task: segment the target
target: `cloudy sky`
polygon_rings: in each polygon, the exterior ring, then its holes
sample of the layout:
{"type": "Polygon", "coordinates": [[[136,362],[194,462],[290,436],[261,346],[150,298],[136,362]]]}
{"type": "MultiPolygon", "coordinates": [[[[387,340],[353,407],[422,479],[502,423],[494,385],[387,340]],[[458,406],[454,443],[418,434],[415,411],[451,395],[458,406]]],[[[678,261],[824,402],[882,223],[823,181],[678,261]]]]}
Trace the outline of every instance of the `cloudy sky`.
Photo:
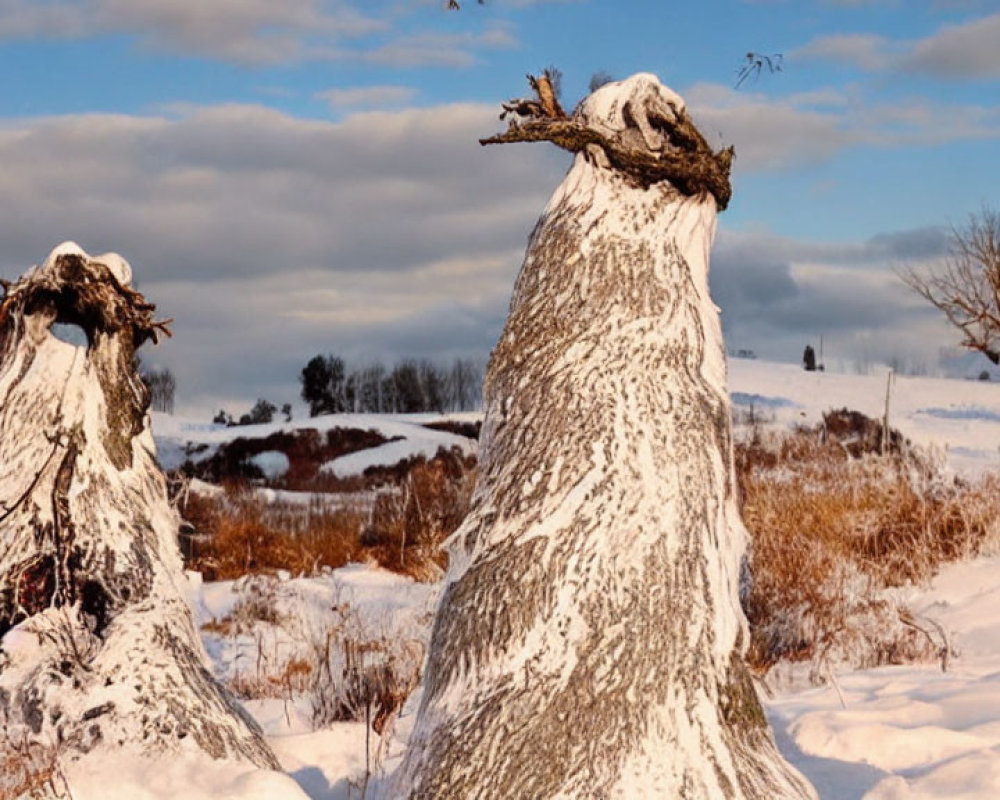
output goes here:
{"type": "Polygon", "coordinates": [[[0,0],[0,275],[13,279],[65,238],[92,252],[119,251],[131,262],[140,287],[174,323],[175,339],[145,354],[147,364],[170,367],[178,377],[178,411],[203,415],[223,405],[238,415],[260,395],[279,403],[296,399],[298,371],[314,353],[336,352],[357,363],[371,358],[486,356],[498,334],[529,230],[569,164],[569,156],[546,144],[480,149],[476,138],[499,131],[498,102],[526,91],[524,75],[553,64],[563,71],[564,105],[573,106],[596,71],[619,77],[650,70],[682,94],[710,140],[736,146],[734,201],[723,215],[713,259],[713,291],[722,310],[729,348],[797,362],[806,343],[823,341],[827,364],[851,369],[891,359],[935,372],[956,337],[895,278],[893,267],[932,262],[945,252],[948,231],[983,206],[1000,202],[1000,0],[562,0],[490,0],[452,12],[431,0],[0,0]],[[734,84],[746,52],[783,55],[783,71],[734,84]]]}

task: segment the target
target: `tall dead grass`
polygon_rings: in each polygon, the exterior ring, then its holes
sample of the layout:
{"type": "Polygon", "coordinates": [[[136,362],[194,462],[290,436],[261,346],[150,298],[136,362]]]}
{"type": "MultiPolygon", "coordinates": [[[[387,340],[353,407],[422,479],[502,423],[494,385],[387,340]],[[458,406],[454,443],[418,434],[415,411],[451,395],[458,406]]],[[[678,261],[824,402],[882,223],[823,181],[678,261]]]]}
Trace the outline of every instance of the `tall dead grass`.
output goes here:
{"type": "Polygon", "coordinates": [[[467,513],[476,473],[456,459],[439,458],[420,459],[410,465],[400,484],[373,491],[364,503],[332,504],[325,495],[317,494],[308,504],[266,500],[248,482],[228,482],[222,495],[189,494],[181,512],[196,533],[186,548],[187,568],[201,572],[207,580],[224,580],[285,570],[293,574],[313,574],[325,567],[336,568],[351,562],[372,561],[383,567],[425,581],[439,578],[446,563],[440,543],[455,530],[467,513]]]}
{"type": "Polygon", "coordinates": [[[190,549],[187,567],[201,572],[209,580],[230,580],[246,575],[286,570],[294,574],[312,574],[324,566],[335,568],[357,559],[360,553],[359,532],[364,522],[363,514],[353,509],[334,509],[318,503],[303,507],[287,503],[267,503],[246,484],[228,484],[224,496],[209,496],[192,493],[183,511],[185,518],[199,534],[190,549]]]}
{"type": "Polygon", "coordinates": [[[735,449],[744,520],[751,534],[750,579],[743,601],[751,627],[750,661],[761,672],[782,659],[811,661],[817,668],[839,660],[860,668],[930,656],[933,650],[924,635],[902,622],[894,588],[926,581],[945,563],[974,556],[997,546],[997,521],[1000,517],[1000,480],[993,476],[974,484],[943,478],[933,462],[898,441],[895,451],[883,456],[878,446],[852,456],[850,448],[823,428],[768,435],[758,431],[735,449]]]}
{"type": "Polygon", "coordinates": [[[27,730],[16,732],[11,729],[5,718],[0,718],[0,800],[50,800],[54,798],[70,797],[69,787],[60,765],[60,746],[53,744],[44,744],[29,737],[27,730]]]}

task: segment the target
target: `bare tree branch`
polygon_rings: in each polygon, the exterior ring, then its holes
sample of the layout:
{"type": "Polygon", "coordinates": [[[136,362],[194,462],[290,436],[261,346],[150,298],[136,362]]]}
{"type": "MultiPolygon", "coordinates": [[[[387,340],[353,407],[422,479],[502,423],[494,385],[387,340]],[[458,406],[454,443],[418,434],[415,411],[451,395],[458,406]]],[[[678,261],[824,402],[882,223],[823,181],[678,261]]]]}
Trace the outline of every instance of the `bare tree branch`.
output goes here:
{"type": "Polygon", "coordinates": [[[630,116],[641,137],[602,130],[588,124],[578,110],[568,117],[554,98],[548,74],[537,77],[527,76],[535,93],[535,98],[517,98],[502,104],[501,120],[511,118],[507,132],[479,140],[481,145],[546,141],[574,153],[585,151],[592,154],[598,151],[608,164],[632,179],[638,185],[647,186],[662,181],[668,181],[683,194],[691,196],[704,192],[712,193],[720,211],[727,207],[732,192],[729,176],[735,149],[731,147],[714,152],[683,108],[671,108],[668,113],[642,108],[631,109],[630,116]]]}
{"type": "Polygon", "coordinates": [[[985,207],[977,214],[972,214],[966,227],[952,229],[949,254],[942,264],[922,270],[911,267],[899,271],[900,278],[915,292],[944,313],[947,321],[963,333],[961,346],[984,353],[994,364],[1000,364],[1000,213],[985,207]]]}

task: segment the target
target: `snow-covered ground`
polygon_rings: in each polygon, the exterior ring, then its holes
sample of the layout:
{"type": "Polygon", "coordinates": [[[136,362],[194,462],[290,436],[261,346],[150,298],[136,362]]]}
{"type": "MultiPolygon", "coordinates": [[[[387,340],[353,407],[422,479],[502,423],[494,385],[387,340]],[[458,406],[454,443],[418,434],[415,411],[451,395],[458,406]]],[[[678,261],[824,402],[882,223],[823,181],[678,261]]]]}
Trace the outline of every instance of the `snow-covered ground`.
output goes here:
{"type": "Polygon", "coordinates": [[[782,752],[811,779],[824,800],[994,800],[1000,797],[1000,558],[995,557],[949,566],[938,575],[929,589],[915,592],[910,606],[918,613],[932,617],[952,633],[952,644],[959,655],[943,673],[938,665],[887,667],[839,675],[839,693],[834,686],[778,695],[766,705],[782,752]]]}
{"type": "MultiPolygon", "coordinates": [[[[946,454],[948,465],[958,473],[969,476],[1000,468],[1000,383],[894,375],[890,392],[890,425],[917,444],[938,448],[946,454]]],[[[730,393],[734,407],[745,409],[754,408],[755,416],[784,425],[819,423],[824,411],[845,407],[881,420],[885,411],[888,368],[866,375],[806,372],[799,366],[754,360],[734,359],[729,362],[730,393]]]]}
{"type": "MultiPolygon", "coordinates": [[[[912,591],[911,606],[918,615],[930,616],[950,630],[957,655],[945,673],[935,664],[888,667],[837,675],[837,686],[781,692],[765,703],[782,753],[812,780],[823,800],[991,800],[1000,797],[1000,556],[952,566],[941,573],[929,587],[912,591]]],[[[248,703],[296,785],[281,783],[279,776],[261,777],[235,770],[227,777],[208,769],[188,797],[270,797],[279,800],[308,797],[317,800],[346,800],[359,797],[365,769],[365,725],[358,723],[338,723],[318,731],[311,731],[308,708],[274,699],[248,703]]],[[[370,620],[429,608],[434,590],[373,568],[352,567],[316,581],[320,595],[335,587],[370,620]]],[[[201,620],[224,616],[233,607],[232,583],[200,586],[194,585],[201,620]]],[[[388,767],[397,762],[417,705],[411,697],[389,746],[388,767]]],[[[168,788],[157,791],[146,782],[142,793],[120,797],[171,798],[168,788]]],[[[367,742],[373,754],[378,747],[377,736],[367,742]]]]}
{"type": "MultiPolygon", "coordinates": [[[[823,800],[995,800],[1000,797],[1000,556],[950,566],[928,586],[910,589],[909,606],[915,613],[934,619],[950,632],[956,655],[945,673],[936,663],[842,673],[827,687],[779,691],[765,702],[781,751],[814,782],[823,800]]],[[[172,764],[151,781],[148,770],[129,767],[99,776],[70,774],[78,797],[185,798],[220,797],[332,800],[359,798],[365,769],[366,737],[363,723],[338,723],[313,732],[308,707],[274,698],[249,702],[287,771],[287,775],[220,771],[209,766],[172,764]]],[[[897,376],[890,396],[890,422],[916,443],[941,449],[954,471],[970,477],[1000,468],[1000,384],[897,376]]],[[[815,424],[826,410],[846,406],[880,418],[885,409],[886,373],[864,376],[805,372],[797,366],[746,360],[730,361],[730,387],[734,405],[780,425],[815,424]]],[[[300,588],[297,613],[316,624],[328,606],[347,603],[371,624],[382,624],[387,636],[405,635],[407,625],[414,639],[425,640],[435,590],[369,567],[354,566],[321,578],[284,581],[300,588]]],[[[155,425],[160,450],[179,454],[188,440],[216,444],[239,435],[266,435],[287,425],[228,429],[156,416],[155,425]]],[[[420,452],[427,437],[448,436],[417,427],[425,419],[341,416],[298,422],[293,427],[359,427],[413,440],[413,452],[420,452]]],[[[200,622],[223,619],[237,601],[231,584],[202,584],[192,581],[192,600],[200,622]]],[[[241,662],[238,649],[206,630],[205,643],[220,676],[232,675],[241,662]]],[[[389,744],[389,766],[397,760],[416,707],[412,697],[389,744]]],[[[334,466],[337,471],[361,468],[349,462],[334,466]]],[[[378,750],[378,740],[367,740],[370,755],[378,750]]]]}

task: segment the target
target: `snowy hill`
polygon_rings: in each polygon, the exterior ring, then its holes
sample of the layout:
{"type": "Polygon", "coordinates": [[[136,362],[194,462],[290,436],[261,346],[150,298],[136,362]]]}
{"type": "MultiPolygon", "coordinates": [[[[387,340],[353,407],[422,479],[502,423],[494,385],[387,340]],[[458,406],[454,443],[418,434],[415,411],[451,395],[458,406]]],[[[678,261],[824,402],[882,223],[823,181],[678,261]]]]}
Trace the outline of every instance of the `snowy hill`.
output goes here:
{"type": "MultiPolygon", "coordinates": [[[[449,422],[460,424],[474,419],[475,415],[463,414],[444,415],[426,414],[395,415],[341,414],[259,425],[227,426],[159,413],[153,413],[153,428],[161,465],[168,470],[179,468],[186,460],[202,462],[212,457],[222,447],[238,440],[266,440],[278,434],[312,430],[327,435],[336,431],[364,432],[372,434],[382,441],[373,447],[347,448],[349,452],[322,465],[320,469],[341,477],[360,474],[370,467],[391,466],[405,459],[420,456],[430,458],[441,448],[448,450],[458,448],[464,456],[474,453],[476,448],[469,438],[429,427],[449,422]]],[[[274,465],[283,463],[274,454],[280,451],[263,451],[250,458],[256,459],[263,472],[268,473],[274,465]]],[[[280,467],[267,476],[281,473],[280,467]]]]}
{"type": "MultiPolygon", "coordinates": [[[[167,470],[180,466],[186,458],[206,460],[222,445],[239,438],[264,439],[278,432],[315,429],[323,433],[335,428],[377,432],[388,441],[375,448],[361,450],[332,461],[325,468],[334,475],[356,474],[371,466],[389,466],[416,455],[432,456],[439,448],[459,447],[464,454],[474,453],[474,447],[466,437],[426,427],[440,422],[473,423],[482,416],[474,413],[395,415],[343,414],[261,425],[228,427],[159,413],[153,415],[153,428],[161,462],[167,470]]],[[[972,475],[1000,467],[1000,383],[895,375],[890,395],[890,424],[915,443],[940,449],[955,472],[972,475]]],[[[800,366],[756,360],[730,359],[729,366],[730,395],[735,411],[746,413],[752,407],[757,418],[785,426],[820,423],[824,411],[845,407],[881,420],[885,409],[887,370],[871,375],[806,372],[800,366]]]]}
{"type": "MultiPolygon", "coordinates": [[[[961,474],[975,474],[1000,467],[1000,383],[895,375],[890,396],[890,425],[917,444],[937,448],[946,453],[949,466],[961,474]]],[[[786,425],[818,423],[824,411],[845,407],[878,419],[884,415],[888,369],[874,375],[856,375],[805,371],[799,366],[752,360],[733,359],[729,363],[730,392],[734,407],[746,410],[753,406],[759,416],[786,425]]]]}

